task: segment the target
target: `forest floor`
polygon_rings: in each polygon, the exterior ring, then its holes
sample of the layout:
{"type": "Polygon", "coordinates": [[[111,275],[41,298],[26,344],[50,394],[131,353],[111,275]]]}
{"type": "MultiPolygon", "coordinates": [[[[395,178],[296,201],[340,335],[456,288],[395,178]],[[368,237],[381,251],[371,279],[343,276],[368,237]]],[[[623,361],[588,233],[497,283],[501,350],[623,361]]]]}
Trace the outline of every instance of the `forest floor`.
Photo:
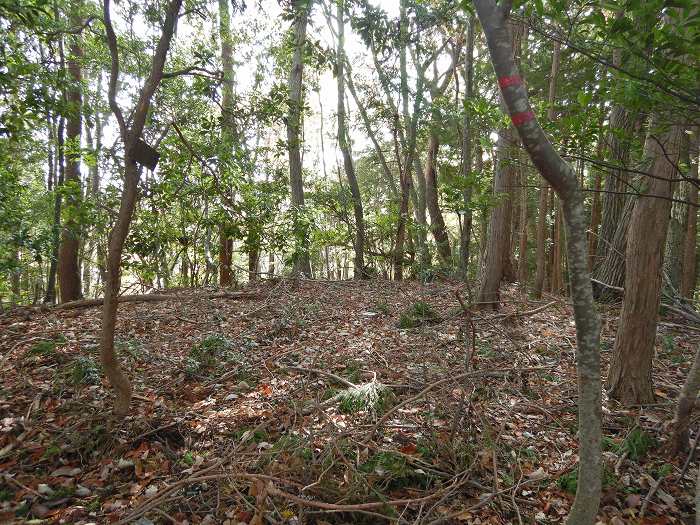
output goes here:
{"type": "MultiPolygon", "coordinates": [[[[135,391],[131,415],[123,421],[110,417],[112,396],[97,363],[101,308],[16,310],[0,314],[0,522],[65,523],[385,523],[561,523],[567,517],[576,487],[576,429],[575,332],[571,306],[562,297],[548,297],[540,302],[523,300],[513,287],[506,289],[501,311],[464,314],[455,292],[468,304],[468,293],[459,282],[420,283],[271,280],[246,287],[241,294],[224,297],[214,289],[165,290],[172,300],[120,304],[116,344],[135,391]]],[[[628,410],[604,398],[604,491],[599,518],[604,523],[692,523],[697,463],[665,457],[666,427],[700,334],[671,317],[660,325],[654,374],[657,404],[628,410]]],[[[606,371],[619,312],[613,306],[603,310],[603,363],[606,371]]]]}

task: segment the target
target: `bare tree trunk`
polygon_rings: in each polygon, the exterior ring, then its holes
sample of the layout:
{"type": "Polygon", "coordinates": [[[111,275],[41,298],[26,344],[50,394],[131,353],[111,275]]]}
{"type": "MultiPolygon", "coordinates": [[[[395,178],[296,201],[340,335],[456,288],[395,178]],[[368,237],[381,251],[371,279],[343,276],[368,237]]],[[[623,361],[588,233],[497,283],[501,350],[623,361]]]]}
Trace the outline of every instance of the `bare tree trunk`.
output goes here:
{"type": "Polygon", "coordinates": [[[600,171],[596,169],[594,176],[593,194],[591,208],[591,221],[589,235],[589,243],[588,247],[589,257],[589,269],[592,270],[595,264],[595,254],[597,250],[598,238],[598,231],[601,220],[600,193],[602,185],[602,175],[600,171]]]}
{"type": "MultiPolygon", "coordinates": [[[[233,44],[230,23],[229,0],[218,0],[219,18],[219,37],[221,45],[221,55],[223,74],[221,108],[222,106],[222,140],[219,163],[219,169],[223,174],[230,169],[233,162],[233,155],[237,139],[237,132],[234,114],[234,82],[233,59],[233,44]]],[[[232,248],[233,242],[228,233],[229,229],[225,223],[219,226],[219,285],[223,287],[232,286],[232,248]]]]}
{"type": "Polygon", "coordinates": [[[542,176],[546,177],[561,199],[567,231],[567,245],[577,338],[576,356],[579,394],[578,406],[579,436],[579,468],[577,494],[567,523],[574,525],[594,524],[600,500],[602,467],[601,454],[601,396],[599,342],[600,324],[593,297],[588,270],[586,228],[587,223],[582,194],[575,172],[558,154],[549,142],[530,107],[526,90],[514,61],[507,21],[511,2],[496,4],[494,0],[474,0],[475,5],[484,30],[491,58],[506,106],[525,148],[542,176]]]}
{"type": "Polygon", "coordinates": [[[610,396],[626,405],[649,403],[654,401],[651,373],[658,314],[660,304],[665,240],[668,228],[672,191],[670,179],[674,178],[679,155],[679,145],[682,129],[674,124],[670,129],[659,131],[659,115],[653,115],[645,145],[645,157],[652,161],[651,172],[655,177],[645,181],[645,188],[635,202],[630,221],[627,243],[626,258],[625,293],[607,384],[610,396]],[[662,198],[645,197],[645,192],[662,198]]]}
{"type": "Polygon", "coordinates": [[[439,143],[439,139],[436,132],[432,132],[429,138],[427,159],[425,169],[426,201],[431,220],[431,231],[436,242],[438,254],[442,263],[446,268],[452,263],[452,257],[449,238],[442,213],[439,206],[437,182],[437,158],[439,143]]]}
{"type": "MultiPolygon", "coordinates": [[[[544,287],[546,268],[546,238],[547,226],[549,187],[545,181],[540,188],[539,210],[538,214],[536,256],[536,272],[533,293],[536,298],[541,298],[544,287]]],[[[555,117],[554,105],[556,94],[557,79],[560,65],[560,55],[561,43],[555,40],[553,49],[548,96],[548,106],[547,119],[551,122],[555,117]]]]}
{"type": "Polygon", "coordinates": [[[109,88],[109,99],[110,107],[119,125],[120,136],[124,146],[124,186],[121,197],[119,210],[115,224],[110,234],[106,264],[105,292],[100,343],[100,358],[105,373],[116,394],[114,409],[115,415],[124,415],[128,413],[132,392],[131,384],[122,371],[114,347],[115,328],[121,279],[121,260],[124,243],[128,234],[138,193],[139,170],[133,157],[133,150],[143,131],[153,95],[163,76],[163,69],[175,28],[182,0],[171,0],[168,4],[164,23],[151,65],[149,75],[142,88],[129,127],[117,102],[117,88],[119,73],[119,54],[116,35],[111,22],[110,0],[103,0],[103,17],[111,59],[111,66],[109,88]]]}
{"type": "MultiPolygon", "coordinates": [[[[66,139],[69,145],[69,153],[66,157],[65,182],[68,188],[65,205],[66,219],[62,228],[58,259],[58,269],[59,287],[61,302],[66,302],[82,298],[82,291],[80,269],[78,258],[80,243],[80,226],[76,219],[82,200],[80,165],[80,148],[82,124],[82,79],[81,60],[83,55],[80,33],[70,36],[70,52],[67,62],[68,72],[72,82],[66,93],[66,100],[70,111],[66,125],[66,139]]],[[[79,27],[81,23],[80,10],[83,2],[77,0],[70,3],[70,22],[73,27],[79,27]]]]}
{"type": "Polygon", "coordinates": [[[486,252],[483,266],[482,277],[477,302],[482,304],[486,308],[498,309],[499,303],[499,294],[500,284],[504,277],[507,263],[507,255],[510,245],[510,222],[506,205],[508,188],[512,183],[512,170],[508,164],[507,155],[510,135],[504,130],[500,130],[498,139],[493,187],[494,198],[499,202],[491,210],[488,225],[486,252]]]}
{"type": "Polygon", "coordinates": [[[472,230],[472,215],[471,206],[472,194],[471,173],[473,161],[473,153],[472,142],[474,134],[472,127],[471,112],[470,106],[473,95],[474,60],[474,46],[475,34],[474,30],[475,18],[473,14],[469,16],[464,69],[465,77],[465,96],[463,102],[464,119],[463,117],[462,158],[462,178],[465,185],[462,191],[463,209],[463,220],[460,235],[460,269],[463,279],[467,281],[470,253],[470,246],[472,230]]]}
{"type": "MultiPolygon", "coordinates": [[[[692,205],[698,203],[698,186],[694,183],[689,183],[688,201],[692,204],[687,206],[687,217],[686,221],[687,227],[684,240],[682,271],[680,290],[681,296],[692,300],[694,295],[696,283],[697,232],[697,206],[692,205]]],[[[700,128],[694,126],[689,148],[690,166],[689,175],[695,182],[698,178],[698,173],[700,137],[700,128]]]]}
{"type": "Polygon", "coordinates": [[[552,260],[550,276],[550,291],[557,294],[561,293],[564,288],[562,265],[563,261],[562,240],[562,215],[561,208],[556,198],[554,203],[555,209],[555,218],[553,227],[552,242],[552,260]]]}
{"type": "MultiPolygon", "coordinates": [[[[629,202],[633,197],[625,195],[632,178],[625,169],[629,162],[630,140],[635,118],[626,108],[619,104],[611,110],[609,120],[609,131],[605,140],[610,162],[616,166],[605,178],[604,192],[601,198],[602,213],[600,229],[597,239],[596,263],[593,268],[593,275],[596,280],[614,287],[620,287],[624,284],[625,264],[624,250],[631,209],[629,202]]],[[[616,297],[613,288],[606,288],[600,285],[594,285],[594,292],[598,300],[605,301],[616,297]]],[[[613,67],[619,67],[622,63],[622,50],[618,48],[613,51],[613,67]]]]}
{"type": "MultiPolygon", "coordinates": [[[[403,269],[404,247],[408,217],[409,196],[411,185],[411,169],[413,162],[413,152],[404,152],[404,157],[411,155],[411,160],[406,160],[403,164],[403,169],[400,169],[400,183],[401,197],[394,254],[394,280],[403,280],[403,269]]],[[[408,107],[409,101],[407,63],[406,55],[407,51],[408,27],[406,0],[400,0],[400,88],[404,129],[410,134],[409,123],[410,119],[408,107]]],[[[398,143],[398,132],[399,128],[398,115],[395,116],[395,142],[398,143]]],[[[397,146],[397,158],[400,158],[399,153],[397,146]]],[[[415,148],[415,141],[412,146],[415,148]]]]}
{"type": "Polygon", "coordinates": [[[518,253],[519,251],[518,270],[518,280],[520,292],[525,295],[527,295],[529,274],[528,249],[528,226],[530,221],[528,191],[528,168],[523,164],[520,168],[521,189],[520,194],[521,199],[520,204],[520,227],[518,253]]]}
{"type": "Polygon", "coordinates": [[[56,166],[54,170],[54,181],[53,188],[55,193],[54,200],[52,234],[52,249],[45,296],[43,302],[49,304],[56,302],[56,281],[58,257],[60,238],[60,225],[62,201],[61,194],[59,190],[63,184],[64,178],[64,118],[60,116],[58,125],[55,133],[56,143],[56,166]]]}
{"type": "Polygon", "coordinates": [[[691,418],[700,388],[700,346],[699,346],[685,382],[678,399],[675,412],[674,417],[671,423],[670,452],[672,456],[676,456],[682,452],[688,451],[689,439],[689,427],[691,422],[691,418]]]}
{"type": "MultiPolygon", "coordinates": [[[[294,51],[288,83],[289,111],[286,124],[290,175],[291,203],[296,214],[303,214],[305,209],[301,152],[301,128],[303,104],[303,82],[304,50],[306,39],[306,32],[310,8],[310,4],[302,0],[292,0],[294,19],[293,25],[294,35],[294,51]]],[[[295,235],[299,237],[294,254],[294,272],[311,277],[309,250],[309,236],[308,227],[303,219],[298,216],[295,220],[295,235]]]]}
{"type": "MultiPolygon", "coordinates": [[[[690,183],[686,181],[672,182],[672,195],[675,200],[672,204],[665,246],[664,263],[664,272],[672,289],[676,291],[680,289],[682,274],[682,266],[687,228],[688,206],[687,202],[690,183]]],[[[688,136],[683,134],[681,138],[680,161],[685,167],[690,165],[688,136]]]]}
{"type": "Polygon", "coordinates": [[[354,279],[361,279],[365,277],[364,258],[365,230],[362,200],[348,141],[348,134],[345,109],[345,83],[344,66],[346,61],[344,49],[344,37],[345,15],[344,0],[338,0],[336,12],[337,20],[337,69],[336,73],[338,96],[337,109],[338,117],[338,143],[342,153],[345,172],[352,196],[355,225],[354,248],[354,279]]]}

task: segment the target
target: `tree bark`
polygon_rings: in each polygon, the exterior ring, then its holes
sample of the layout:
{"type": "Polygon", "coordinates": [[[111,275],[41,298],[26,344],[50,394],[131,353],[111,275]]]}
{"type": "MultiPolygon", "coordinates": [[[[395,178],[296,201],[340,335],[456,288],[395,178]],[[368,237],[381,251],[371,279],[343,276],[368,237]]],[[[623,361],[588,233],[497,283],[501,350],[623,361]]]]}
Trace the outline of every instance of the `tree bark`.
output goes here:
{"type": "MultiPolygon", "coordinates": [[[[630,175],[625,169],[629,162],[630,140],[635,119],[634,115],[618,103],[611,111],[609,119],[609,131],[607,135],[606,142],[609,161],[617,167],[609,172],[605,179],[604,190],[601,200],[602,213],[600,229],[597,240],[595,262],[593,272],[594,279],[615,287],[622,287],[624,283],[625,265],[624,251],[629,221],[629,201],[634,198],[624,194],[632,181],[630,175]]],[[[612,288],[607,288],[594,284],[594,292],[598,300],[605,301],[616,297],[612,288]]],[[[618,48],[613,51],[612,63],[615,68],[622,65],[622,50],[618,48]]]]}
{"type": "Polygon", "coordinates": [[[462,160],[461,170],[464,186],[462,192],[463,213],[462,226],[460,233],[460,269],[463,279],[467,281],[469,264],[472,227],[472,215],[471,206],[472,194],[471,173],[473,161],[473,134],[471,115],[471,100],[473,96],[474,56],[474,46],[475,34],[474,30],[475,18],[473,14],[469,17],[467,33],[464,71],[465,75],[465,94],[463,102],[463,133],[461,146],[462,150],[461,154],[462,160]]]}
{"type": "Polygon", "coordinates": [[[290,177],[291,203],[295,214],[294,227],[297,240],[295,248],[293,270],[295,274],[301,274],[311,277],[311,271],[309,249],[309,236],[308,225],[302,216],[305,211],[305,206],[301,152],[301,134],[303,101],[303,83],[304,51],[309,13],[311,7],[309,2],[305,0],[293,0],[292,5],[294,17],[293,27],[294,41],[294,50],[288,82],[289,111],[286,123],[290,177]]]}
{"type": "Polygon", "coordinates": [[[54,197],[51,255],[47,279],[47,284],[45,296],[43,302],[49,304],[53,304],[56,300],[56,283],[58,256],[59,251],[62,198],[60,190],[64,180],[64,131],[65,119],[60,116],[55,135],[56,141],[56,167],[54,171],[55,180],[53,185],[54,197]]]}
{"type": "MultiPolygon", "coordinates": [[[[546,250],[547,224],[549,201],[549,187],[546,181],[540,186],[539,210],[538,215],[536,247],[536,270],[533,294],[537,299],[541,298],[545,283],[546,267],[546,250]]],[[[561,46],[560,42],[555,41],[553,50],[548,95],[548,105],[547,120],[551,122],[555,115],[554,104],[556,96],[557,79],[560,65],[560,54],[561,46]]]]}
{"type": "Polygon", "coordinates": [[[700,388],[700,345],[696,352],[692,365],[679,396],[670,429],[671,433],[670,442],[670,452],[672,456],[676,456],[682,452],[688,451],[689,445],[689,427],[691,422],[691,418],[700,388]]]}
{"type": "MultiPolygon", "coordinates": [[[[222,114],[222,139],[220,155],[219,170],[222,176],[232,167],[234,149],[237,138],[237,132],[234,114],[234,82],[233,59],[233,47],[230,23],[229,0],[218,0],[219,18],[219,36],[221,47],[221,56],[223,73],[221,110],[222,114]]],[[[219,225],[219,285],[223,287],[232,286],[232,250],[233,242],[228,233],[227,223],[219,225]]]]}
{"type": "MultiPolygon", "coordinates": [[[[672,182],[672,195],[675,200],[672,204],[665,247],[664,264],[664,270],[670,286],[675,294],[680,288],[682,273],[683,252],[685,246],[684,242],[687,230],[688,204],[679,201],[687,201],[690,183],[686,181],[672,182]]],[[[680,161],[683,165],[689,166],[689,145],[688,136],[684,134],[682,138],[680,161]]]]}
{"type": "MultiPolygon", "coordinates": [[[[78,259],[80,244],[80,226],[76,218],[80,208],[82,198],[80,164],[81,132],[82,128],[82,75],[81,62],[83,54],[80,33],[70,36],[70,52],[67,62],[68,73],[72,83],[66,91],[66,99],[69,109],[66,125],[66,139],[69,146],[68,154],[66,155],[65,180],[68,190],[64,207],[66,218],[62,226],[61,239],[58,256],[58,270],[59,288],[61,303],[82,298],[80,267],[78,259]]],[[[73,27],[79,27],[81,23],[80,10],[83,2],[79,0],[73,0],[70,4],[70,22],[73,27]]]]}
{"type": "Polygon", "coordinates": [[[511,3],[505,2],[497,6],[493,0],[475,0],[474,3],[485,33],[490,55],[506,106],[525,148],[542,176],[546,178],[561,199],[567,232],[567,246],[577,339],[576,357],[579,395],[578,405],[579,433],[579,471],[576,497],[568,520],[568,524],[594,524],[600,500],[602,467],[601,454],[601,396],[599,342],[600,324],[593,297],[591,283],[588,272],[586,228],[587,223],[582,194],[575,172],[558,154],[545,135],[530,107],[526,90],[514,61],[507,21],[511,3]]]}
{"type": "MultiPolygon", "coordinates": [[[[681,296],[691,300],[694,295],[696,284],[697,231],[697,206],[692,205],[698,203],[698,189],[697,185],[693,183],[689,183],[688,201],[692,204],[687,206],[687,217],[686,221],[687,227],[684,240],[682,271],[680,290],[681,296]]],[[[700,128],[694,126],[689,149],[690,165],[689,176],[696,182],[698,178],[698,172],[700,141],[700,128]]]]}
{"type": "Polygon", "coordinates": [[[337,107],[338,129],[338,143],[342,153],[344,168],[352,198],[355,223],[353,275],[355,279],[361,279],[365,277],[364,251],[365,237],[365,230],[362,200],[348,141],[348,134],[345,107],[344,65],[346,61],[344,49],[344,37],[345,15],[344,0],[337,0],[336,14],[337,18],[337,69],[336,73],[338,97],[337,107]]]}
{"type": "Polygon", "coordinates": [[[653,115],[645,145],[645,157],[651,160],[650,172],[654,177],[644,181],[644,186],[633,207],[628,233],[626,257],[625,294],[607,382],[609,395],[626,405],[650,403],[654,400],[651,373],[658,314],[660,304],[665,240],[667,232],[671,205],[672,189],[670,179],[675,178],[681,132],[680,126],[674,125],[665,130],[659,131],[659,115],[653,115]],[[645,197],[645,192],[662,198],[645,197]]]}
{"type": "Polygon", "coordinates": [[[439,206],[437,175],[437,159],[439,144],[439,139],[436,132],[431,132],[429,139],[427,158],[425,169],[426,201],[431,220],[431,231],[436,243],[438,254],[442,263],[445,267],[449,267],[452,262],[452,257],[449,238],[443,216],[439,206]]]}
{"type": "Polygon", "coordinates": [[[116,35],[111,22],[110,0],[103,0],[103,17],[111,59],[111,66],[109,88],[109,104],[119,126],[120,137],[124,147],[124,185],[121,196],[119,209],[115,225],[110,233],[106,261],[106,273],[100,345],[100,356],[103,369],[116,394],[114,413],[121,416],[128,414],[132,393],[132,387],[128,379],[121,369],[119,361],[114,349],[114,341],[119,292],[121,281],[121,259],[124,245],[133,215],[138,192],[139,169],[133,157],[134,148],[144,129],[152,98],[162,78],[164,65],[174,32],[182,0],[171,0],[168,4],[164,23],[151,65],[149,75],[142,88],[129,127],[117,102],[117,88],[119,73],[119,54],[116,35]]]}
{"type": "Polygon", "coordinates": [[[505,275],[510,244],[510,226],[508,200],[508,190],[512,183],[512,171],[511,162],[506,157],[509,150],[509,140],[513,137],[505,130],[500,130],[498,139],[493,187],[493,193],[498,202],[491,210],[488,225],[486,252],[483,266],[481,283],[477,301],[485,308],[497,309],[499,305],[499,294],[500,284],[505,275]]]}

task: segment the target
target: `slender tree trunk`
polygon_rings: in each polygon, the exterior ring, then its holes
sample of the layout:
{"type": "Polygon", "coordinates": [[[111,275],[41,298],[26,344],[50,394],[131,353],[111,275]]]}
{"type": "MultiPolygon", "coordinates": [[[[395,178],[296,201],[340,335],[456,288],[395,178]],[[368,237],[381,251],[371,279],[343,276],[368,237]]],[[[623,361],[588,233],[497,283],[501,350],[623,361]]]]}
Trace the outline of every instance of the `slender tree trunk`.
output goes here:
{"type": "MultiPolygon", "coordinates": [[[[303,0],[292,0],[294,19],[293,27],[294,37],[294,50],[288,83],[289,111],[286,124],[290,175],[291,203],[296,214],[303,215],[305,207],[301,152],[301,134],[303,101],[303,82],[304,50],[306,39],[306,32],[310,8],[310,3],[303,0]]],[[[294,273],[301,274],[311,277],[311,270],[309,254],[309,236],[308,227],[302,217],[296,217],[294,228],[298,241],[295,247],[294,260],[294,273]]]]}
{"type": "MultiPolygon", "coordinates": [[[[533,293],[536,298],[541,298],[545,282],[546,262],[546,241],[549,195],[549,186],[545,181],[540,187],[539,210],[537,227],[536,264],[536,272],[533,293]]],[[[548,105],[547,120],[551,122],[554,118],[555,114],[554,105],[556,94],[557,79],[560,65],[560,56],[561,44],[555,40],[552,58],[548,99],[548,105]]]]}
{"type": "MultiPolygon", "coordinates": [[[[680,290],[682,275],[682,267],[687,229],[688,209],[686,202],[688,198],[690,182],[686,181],[672,182],[674,202],[672,203],[664,258],[664,269],[668,282],[674,293],[680,290]]],[[[682,143],[680,157],[680,162],[686,166],[690,166],[690,156],[688,135],[683,134],[681,139],[682,143]]]]}
{"type": "Polygon", "coordinates": [[[452,257],[449,238],[443,216],[439,206],[438,194],[437,171],[437,159],[439,143],[439,139],[436,131],[430,134],[428,146],[428,152],[425,170],[426,200],[431,220],[431,231],[436,243],[438,254],[442,263],[445,267],[449,267],[452,262],[452,257]]]}
{"type": "Polygon", "coordinates": [[[562,245],[563,241],[562,215],[561,208],[557,200],[555,200],[555,218],[553,227],[552,242],[552,259],[550,279],[550,291],[557,294],[561,293],[564,288],[562,265],[563,257],[562,245]]]}
{"type": "Polygon", "coordinates": [[[682,129],[674,124],[669,130],[659,131],[659,118],[656,114],[652,119],[645,146],[646,157],[652,160],[651,173],[655,176],[645,181],[646,189],[642,191],[662,198],[639,196],[636,200],[631,216],[628,234],[626,256],[625,294],[607,382],[609,395],[627,405],[649,403],[654,401],[651,373],[658,314],[660,304],[665,240],[667,232],[671,205],[672,189],[669,179],[675,178],[682,129]]]}
{"type": "Polygon", "coordinates": [[[676,456],[682,452],[688,451],[689,445],[689,429],[692,415],[700,388],[700,345],[697,350],[691,367],[678,399],[675,412],[674,417],[671,423],[670,452],[672,456],[676,456]]]}
{"type": "Polygon", "coordinates": [[[589,230],[589,246],[588,250],[589,254],[589,269],[593,270],[595,263],[595,254],[597,250],[598,238],[599,233],[598,232],[601,220],[600,194],[602,185],[602,175],[599,170],[595,170],[594,177],[593,192],[591,208],[591,222],[589,230]]]}
{"type": "MultiPolygon", "coordinates": [[[[400,180],[401,198],[399,210],[394,258],[394,280],[402,280],[403,274],[404,245],[405,241],[408,217],[409,196],[412,182],[411,167],[413,163],[413,154],[411,160],[403,162],[403,169],[400,169],[400,180]]],[[[406,57],[408,34],[408,24],[406,0],[400,0],[400,86],[404,129],[410,134],[409,123],[410,119],[408,107],[409,101],[407,63],[406,57]]],[[[398,114],[395,119],[396,136],[399,129],[398,114]]],[[[408,153],[404,151],[404,157],[408,157],[408,153]]],[[[400,158],[399,153],[397,147],[397,158],[400,158]]],[[[394,142],[399,143],[396,137],[394,142]]]]}
{"type": "Polygon", "coordinates": [[[474,46],[475,34],[474,30],[475,18],[473,14],[469,17],[468,23],[464,71],[465,75],[465,94],[463,102],[463,109],[464,115],[463,120],[462,153],[462,175],[464,187],[462,191],[463,219],[460,235],[460,269],[463,279],[467,281],[468,275],[472,226],[472,213],[471,209],[472,193],[471,173],[473,161],[473,150],[472,146],[473,136],[471,113],[471,100],[473,96],[474,56],[474,46]]]}
{"type": "Polygon", "coordinates": [[[338,143],[342,153],[345,172],[352,196],[355,224],[354,249],[354,279],[361,279],[365,277],[364,269],[364,256],[365,230],[362,200],[348,141],[348,134],[345,109],[345,84],[344,65],[346,61],[344,50],[344,19],[345,13],[344,0],[338,0],[336,13],[337,19],[337,69],[336,73],[338,96],[337,109],[338,117],[338,143]]]}
{"type": "Polygon", "coordinates": [[[124,185],[121,196],[119,209],[115,225],[110,233],[106,261],[106,273],[100,345],[100,356],[103,370],[116,394],[114,409],[115,415],[124,415],[128,413],[132,392],[131,384],[121,369],[114,347],[115,326],[121,280],[121,259],[124,245],[133,215],[138,192],[139,170],[133,157],[133,150],[143,131],[153,95],[161,81],[166,58],[174,32],[182,0],[171,0],[168,5],[162,32],[153,57],[149,74],[140,92],[138,101],[128,127],[121,109],[117,102],[117,88],[119,73],[119,53],[116,36],[111,21],[110,0],[103,0],[103,18],[111,60],[111,67],[109,87],[109,99],[110,107],[119,125],[120,136],[124,146],[124,185]]]}
{"type": "MultiPolygon", "coordinates": [[[[681,296],[689,299],[693,299],[696,283],[697,232],[697,206],[692,205],[698,203],[698,189],[697,185],[693,183],[689,183],[688,201],[692,204],[687,206],[687,217],[686,221],[687,227],[684,240],[682,271],[680,290],[681,296]]],[[[694,126],[689,148],[690,166],[689,175],[695,182],[698,178],[698,173],[700,137],[700,128],[694,126]]]]}
{"type": "MultiPolygon", "coordinates": [[[[82,121],[82,77],[81,62],[83,54],[79,33],[71,36],[70,52],[67,62],[68,73],[72,83],[66,93],[66,100],[70,111],[66,124],[66,139],[69,146],[68,154],[66,155],[65,182],[68,188],[64,210],[66,217],[62,230],[58,258],[58,269],[59,287],[61,303],[82,298],[80,267],[78,259],[80,243],[80,226],[76,219],[82,200],[80,165],[80,156],[82,121]]],[[[70,21],[73,28],[81,25],[80,9],[83,3],[79,0],[70,1],[70,21]]]]}
{"type": "Polygon", "coordinates": [[[54,201],[52,235],[52,249],[47,281],[46,293],[44,299],[44,303],[53,304],[56,300],[56,283],[58,256],[61,230],[60,225],[62,202],[62,197],[59,191],[63,184],[64,178],[64,118],[60,117],[56,132],[56,149],[57,153],[56,166],[54,173],[58,173],[54,183],[54,201]]]}
{"type": "Polygon", "coordinates": [[[523,163],[520,168],[521,191],[520,194],[521,199],[520,206],[520,224],[519,245],[518,250],[519,254],[518,267],[518,278],[519,288],[522,294],[526,295],[528,288],[529,272],[528,249],[528,228],[530,220],[528,192],[528,169],[523,163]]]}
{"type": "Polygon", "coordinates": [[[511,2],[495,4],[494,0],[474,0],[475,5],[485,33],[490,55],[508,111],[525,147],[538,170],[548,181],[561,198],[567,232],[567,245],[577,338],[576,355],[579,397],[578,401],[579,441],[579,471],[576,497],[567,523],[574,525],[594,524],[600,500],[602,467],[601,454],[601,396],[599,342],[600,324],[593,297],[591,283],[588,272],[586,228],[587,222],[582,194],[575,172],[558,154],[549,142],[530,107],[526,90],[514,61],[507,20],[511,2]]]}
{"type": "Polygon", "coordinates": [[[507,255],[510,245],[510,221],[506,204],[508,188],[512,183],[512,169],[510,165],[510,160],[506,160],[510,135],[506,130],[501,130],[498,138],[493,188],[494,198],[500,202],[491,209],[488,225],[486,252],[482,273],[482,278],[477,301],[487,308],[497,309],[499,305],[499,294],[500,284],[505,275],[507,262],[507,255]]]}
{"type": "MultiPolygon", "coordinates": [[[[620,287],[624,284],[625,266],[624,250],[631,209],[629,202],[635,198],[623,194],[628,192],[632,177],[625,169],[629,163],[630,141],[635,120],[634,115],[623,106],[618,104],[611,109],[609,120],[609,130],[605,141],[610,162],[616,166],[605,178],[604,191],[601,198],[602,215],[596,247],[596,263],[593,268],[593,275],[596,280],[614,287],[620,287]]],[[[594,292],[598,300],[606,301],[617,297],[613,288],[607,288],[594,283],[594,292]]],[[[614,67],[620,67],[622,63],[622,50],[618,48],[613,51],[612,63],[614,67]]]]}
{"type": "MultiPolygon", "coordinates": [[[[222,176],[232,168],[234,154],[237,138],[237,132],[234,114],[234,81],[233,58],[233,44],[230,23],[229,0],[218,0],[219,16],[219,37],[221,45],[221,56],[223,72],[222,93],[222,138],[219,167],[222,176]]],[[[232,248],[233,242],[228,233],[229,229],[225,223],[219,226],[219,285],[223,287],[232,286],[232,248]]]]}

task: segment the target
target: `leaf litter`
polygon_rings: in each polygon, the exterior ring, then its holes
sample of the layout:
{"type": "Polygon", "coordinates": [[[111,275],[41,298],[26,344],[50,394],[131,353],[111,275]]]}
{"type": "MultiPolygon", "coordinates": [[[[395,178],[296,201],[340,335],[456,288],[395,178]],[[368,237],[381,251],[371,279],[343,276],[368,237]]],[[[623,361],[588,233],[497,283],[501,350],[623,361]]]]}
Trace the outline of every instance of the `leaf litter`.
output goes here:
{"type": "MultiPolygon", "coordinates": [[[[220,294],[212,288],[166,290],[172,300],[120,305],[116,345],[135,392],[131,415],[122,421],[110,417],[112,395],[99,368],[98,343],[101,311],[99,306],[73,310],[14,310],[0,316],[0,517],[3,523],[347,523],[564,523],[577,489],[575,335],[570,304],[556,296],[542,302],[527,301],[507,287],[501,312],[464,311],[463,285],[455,282],[322,281],[273,279],[248,286],[244,296],[220,294]]],[[[654,377],[658,404],[628,410],[604,399],[604,494],[598,519],[604,523],[680,523],[692,516],[696,462],[688,468],[665,457],[666,426],[699,337],[675,322],[660,326],[654,377]]],[[[606,371],[616,327],[617,308],[605,309],[602,354],[606,371]]]]}

